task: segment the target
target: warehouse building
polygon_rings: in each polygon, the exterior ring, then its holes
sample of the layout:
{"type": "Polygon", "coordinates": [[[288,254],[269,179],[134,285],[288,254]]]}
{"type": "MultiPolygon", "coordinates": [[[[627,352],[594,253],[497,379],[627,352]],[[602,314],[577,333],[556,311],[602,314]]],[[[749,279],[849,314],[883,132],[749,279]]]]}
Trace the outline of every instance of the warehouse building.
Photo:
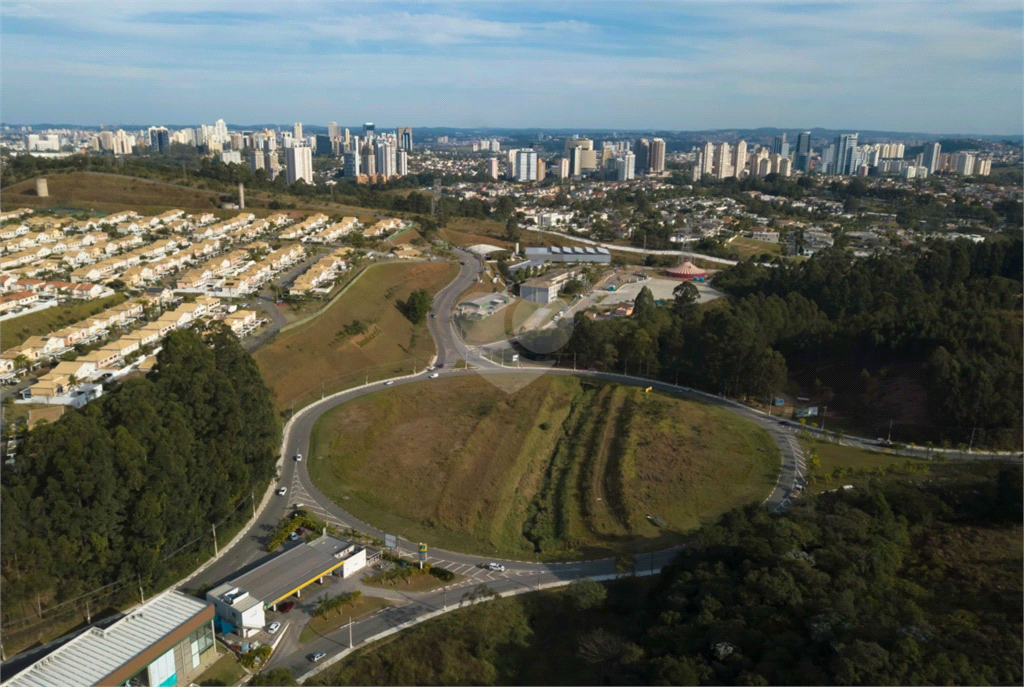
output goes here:
{"type": "Polygon", "coordinates": [[[211,604],[174,590],[169,590],[127,612],[125,616],[108,626],[90,628],[3,683],[4,687],[67,687],[71,685],[146,685],[150,687],[166,687],[192,684],[217,658],[214,642],[214,609],[211,604]]]}
{"type": "Polygon", "coordinates": [[[596,263],[611,264],[611,255],[607,249],[599,247],[525,247],[525,256],[527,260],[532,261],[559,263],[596,263]]]}
{"type": "Polygon", "coordinates": [[[367,549],[351,542],[325,534],[312,542],[300,544],[239,577],[208,591],[207,598],[216,610],[218,628],[225,634],[233,632],[244,638],[262,631],[266,623],[264,610],[275,610],[277,605],[290,596],[301,597],[302,590],[314,583],[322,583],[324,577],[332,574],[347,577],[367,566],[367,549]]]}

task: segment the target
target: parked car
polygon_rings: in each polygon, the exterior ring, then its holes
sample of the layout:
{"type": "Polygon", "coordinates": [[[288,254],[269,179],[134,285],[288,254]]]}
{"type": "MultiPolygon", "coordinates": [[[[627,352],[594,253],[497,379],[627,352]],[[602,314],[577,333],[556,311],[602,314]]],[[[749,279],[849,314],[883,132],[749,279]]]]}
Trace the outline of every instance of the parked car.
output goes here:
{"type": "Polygon", "coordinates": [[[273,622],[268,626],[267,631],[270,634],[275,634],[279,630],[281,626],[281,622],[273,622]]]}
{"type": "Polygon", "coordinates": [[[287,492],[287,488],[282,486],[277,491],[277,495],[282,496],[284,496],[287,492]]]}
{"type": "Polygon", "coordinates": [[[431,374],[430,373],[429,378],[434,379],[439,377],[439,373],[435,372],[431,374]]]}
{"type": "Polygon", "coordinates": [[[492,562],[488,564],[488,568],[493,571],[501,572],[505,572],[505,566],[501,564],[492,562]]]}
{"type": "Polygon", "coordinates": [[[289,534],[289,540],[294,541],[298,540],[299,539],[299,535],[295,532],[293,530],[293,532],[289,534]]]}
{"type": "Polygon", "coordinates": [[[322,652],[317,652],[309,656],[309,660],[315,663],[321,660],[326,657],[326,653],[322,652]]]}
{"type": "Polygon", "coordinates": [[[279,606],[279,611],[282,613],[288,613],[294,607],[295,603],[294,601],[289,601],[279,606]]]}
{"type": "Polygon", "coordinates": [[[438,368],[443,368],[444,366],[444,364],[443,363],[439,363],[435,366],[438,368]]]}

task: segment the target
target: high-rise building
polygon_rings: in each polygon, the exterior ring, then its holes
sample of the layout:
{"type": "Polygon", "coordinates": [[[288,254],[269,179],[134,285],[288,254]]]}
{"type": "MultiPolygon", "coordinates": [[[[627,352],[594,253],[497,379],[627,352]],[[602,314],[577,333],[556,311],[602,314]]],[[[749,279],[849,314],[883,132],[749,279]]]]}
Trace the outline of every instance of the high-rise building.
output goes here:
{"type": "Polygon", "coordinates": [[[500,152],[501,147],[500,146],[500,141],[497,139],[491,139],[490,144],[490,152],[500,152]]]}
{"type": "Polygon", "coordinates": [[[639,138],[635,144],[635,172],[638,174],[645,174],[649,172],[650,148],[650,141],[645,138],[639,138]]]}
{"type": "Polygon", "coordinates": [[[398,150],[396,158],[396,171],[399,176],[404,176],[408,175],[408,153],[404,150],[398,150]]]}
{"type": "Polygon", "coordinates": [[[341,139],[341,130],[337,122],[329,122],[327,126],[327,135],[329,139],[333,141],[341,139]]]}
{"type": "Polygon", "coordinates": [[[313,184],[312,159],[312,152],[311,148],[304,146],[294,146],[286,150],[286,179],[289,184],[295,183],[300,179],[304,180],[306,184],[313,184]]]}
{"type": "Polygon", "coordinates": [[[360,165],[362,174],[375,174],[377,169],[376,156],[373,146],[367,141],[362,143],[360,154],[361,158],[360,165]]]}
{"type": "Polygon", "coordinates": [[[225,143],[228,139],[228,132],[225,121],[222,119],[218,119],[213,128],[213,132],[216,142],[225,143]]]}
{"type": "Polygon", "coordinates": [[[249,155],[250,171],[253,173],[260,169],[265,169],[265,158],[263,152],[255,148],[250,151],[249,155]]]}
{"type": "Polygon", "coordinates": [[[148,131],[149,144],[152,149],[159,152],[167,149],[170,144],[170,133],[166,127],[150,127],[148,131]]]}
{"type": "Polygon", "coordinates": [[[536,166],[536,179],[539,181],[543,181],[546,177],[547,171],[547,167],[545,161],[538,156],[536,166]]]}
{"type": "Polygon", "coordinates": [[[975,157],[973,153],[966,152],[962,152],[958,154],[955,167],[955,171],[959,174],[966,176],[969,176],[974,174],[975,157]]]}
{"type": "Polygon", "coordinates": [[[848,175],[855,172],[851,172],[851,165],[853,153],[857,146],[858,134],[842,134],[836,137],[835,142],[835,158],[832,173],[838,175],[848,175]]]}
{"type": "Polygon", "coordinates": [[[733,151],[731,163],[733,168],[733,176],[738,179],[741,178],[742,173],[746,166],[747,162],[747,145],[745,141],[741,139],[736,146],[733,151]]]}
{"type": "Polygon", "coordinates": [[[281,168],[278,156],[275,150],[265,150],[263,154],[264,160],[264,167],[270,180],[276,179],[280,173],[281,168]]]}
{"type": "Polygon", "coordinates": [[[347,178],[354,178],[360,174],[360,167],[361,157],[358,151],[346,151],[344,154],[344,176],[347,178]]]}
{"type": "Polygon", "coordinates": [[[811,131],[800,132],[797,141],[796,148],[795,163],[794,167],[797,171],[808,172],[810,163],[811,152],[810,143],[811,131]]]}
{"type": "Polygon", "coordinates": [[[650,143],[649,164],[649,172],[653,174],[659,174],[665,172],[665,165],[666,145],[664,139],[660,138],[653,138],[650,143]]]}
{"type": "Polygon", "coordinates": [[[789,144],[787,141],[787,133],[783,133],[779,136],[775,136],[771,152],[782,156],[787,157],[789,153],[789,144]]]}
{"type": "Polygon", "coordinates": [[[623,155],[615,159],[616,179],[619,181],[625,181],[635,179],[635,156],[632,152],[628,152],[623,155]]]}
{"type": "Polygon", "coordinates": [[[750,157],[749,164],[750,171],[748,176],[755,177],[762,177],[770,172],[770,167],[766,167],[762,172],[762,163],[769,159],[769,152],[767,148],[758,146],[750,157]]]}
{"type": "Polygon", "coordinates": [[[129,135],[124,130],[120,129],[113,135],[113,151],[115,155],[125,155],[132,154],[135,143],[134,137],[129,135]]]}
{"type": "Polygon", "coordinates": [[[497,180],[500,174],[499,167],[499,162],[497,157],[491,157],[488,162],[488,174],[492,179],[497,180]]]}
{"type": "Polygon", "coordinates": [[[293,126],[292,136],[295,141],[294,145],[300,145],[303,138],[303,127],[301,122],[296,122],[293,126]]]}
{"type": "Polygon", "coordinates": [[[570,159],[563,157],[558,160],[557,178],[564,180],[570,178],[570,159]]]}
{"type": "Polygon", "coordinates": [[[323,135],[319,134],[315,136],[315,141],[316,145],[315,148],[317,156],[323,155],[328,156],[332,154],[332,141],[329,135],[323,135]]]}
{"type": "Polygon", "coordinates": [[[237,150],[230,150],[220,152],[220,159],[223,164],[242,164],[241,152],[237,150]]]}
{"type": "Polygon", "coordinates": [[[413,130],[409,127],[399,127],[397,131],[398,146],[399,150],[410,151],[413,149],[413,130]]]}
{"type": "Polygon", "coordinates": [[[237,151],[243,150],[244,146],[244,138],[242,134],[237,132],[233,132],[228,135],[231,149],[237,151]]]}
{"type": "MultiPolygon", "coordinates": [[[[733,176],[731,163],[732,159],[730,146],[726,141],[718,144],[714,147],[712,176],[717,179],[724,179],[733,176]]],[[[652,158],[653,156],[653,143],[652,145],[652,158]]]]}
{"type": "Polygon", "coordinates": [[[532,150],[520,150],[516,152],[515,179],[518,181],[537,181],[537,153],[532,150]]]}
{"type": "Polygon", "coordinates": [[[713,176],[713,172],[714,168],[713,164],[715,147],[713,143],[708,140],[703,146],[700,152],[700,162],[701,176],[713,176]]]}
{"type": "Polygon", "coordinates": [[[375,125],[371,122],[366,122],[363,126],[363,138],[367,139],[375,137],[375,125]]]}
{"type": "Polygon", "coordinates": [[[388,138],[380,141],[376,146],[376,157],[377,173],[382,174],[387,178],[394,177],[396,173],[396,153],[397,151],[394,139],[388,138]]]}
{"type": "Polygon", "coordinates": [[[941,151],[941,146],[939,142],[931,142],[924,145],[924,154],[923,165],[928,168],[929,173],[934,173],[937,169],[941,151]]]}

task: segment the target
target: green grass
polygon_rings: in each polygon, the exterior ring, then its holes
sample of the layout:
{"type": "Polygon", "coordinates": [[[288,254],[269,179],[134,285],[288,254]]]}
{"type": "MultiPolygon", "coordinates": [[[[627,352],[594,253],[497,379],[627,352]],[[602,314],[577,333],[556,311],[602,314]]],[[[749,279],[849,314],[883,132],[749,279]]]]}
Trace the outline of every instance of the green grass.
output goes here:
{"type": "Polygon", "coordinates": [[[397,310],[396,301],[405,299],[413,291],[422,287],[434,294],[454,279],[458,265],[438,262],[388,262],[371,267],[327,308],[313,319],[283,331],[254,355],[264,379],[274,390],[278,409],[299,408],[327,393],[364,383],[368,375],[370,381],[423,368],[435,349],[425,323],[415,326],[397,310]],[[375,323],[365,337],[343,337],[338,333],[355,320],[375,323]]]}
{"type": "Polygon", "coordinates": [[[208,684],[225,685],[233,685],[240,681],[247,673],[231,652],[224,652],[220,658],[202,673],[196,681],[200,685],[208,684]]]}
{"type": "Polygon", "coordinates": [[[738,236],[727,244],[727,248],[735,251],[740,254],[742,260],[752,256],[759,256],[765,253],[770,253],[773,257],[782,255],[782,248],[781,243],[760,241],[740,236],[738,236]]]}
{"type": "Polygon", "coordinates": [[[5,351],[22,343],[31,336],[44,335],[97,314],[107,308],[126,301],[126,297],[120,293],[105,298],[82,302],[76,302],[69,305],[57,306],[4,321],[0,328],[0,350],[5,351]]]}
{"type": "Polygon", "coordinates": [[[329,612],[325,618],[315,617],[302,629],[298,640],[301,645],[317,639],[336,630],[349,622],[350,618],[355,622],[391,605],[391,602],[383,598],[363,595],[352,604],[337,611],[329,612]]]}
{"type": "Polygon", "coordinates": [[[308,465],[313,480],[322,491],[358,517],[381,528],[434,546],[482,554],[496,553],[515,558],[562,559],[660,548],[681,541],[687,532],[734,506],[763,500],[778,478],[779,452],[765,431],[722,409],[625,386],[585,383],[570,377],[542,377],[510,395],[477,376],[397,387],[345,404],[323,415],[314,428],[308,465]],[[669,524],[661,529],[647,520],[650,513],[669,524]]]}
{"type": "Polygon", "coordinates": [[[515,299],[512,303],[500,311],[481,320],[460,317],[456,319],[456,324],[467,343],[474,344],[486,344],[506,339],[516,335],[518,329],[535,311],[541,307],[539,303],[515,299]]]}

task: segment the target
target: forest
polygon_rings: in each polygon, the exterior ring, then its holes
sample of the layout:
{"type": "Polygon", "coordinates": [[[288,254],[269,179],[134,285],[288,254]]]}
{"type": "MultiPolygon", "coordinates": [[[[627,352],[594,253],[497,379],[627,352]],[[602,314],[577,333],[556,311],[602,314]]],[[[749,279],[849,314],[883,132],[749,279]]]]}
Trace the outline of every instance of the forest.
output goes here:
{"type": "Polygon", "coordinates": [[[78,411],[69,410],[56,422],[35,427],[29,434],[13,466],[5,466],[0,484],[2,552],[3,620],[8,633],[59,613],[82,595],[102,587],[106,591],[91,598],[93,614],[105,605],[123,604],[122,590],[137,601],[140,586],[148,593],[165,587],[196,565],[197,555],[210,547],[211,524],[226,532],[249,519],[253,498],[262,496],[274,473],[280,435],[279,423],[255,362],[227,329],[216,326],[202,336],[188,329],[171,333],[164,341],[155,370],[146,377],[130,378],[78,411]]]}
{"type": "MultiPolygon", "coordinates": [[[[1020,684],[1022,676],[1021,468],[1017,466],[946,464],[929,471],[929,482],[916,477],[888,475],[852,491],[841,490],[805,499],[780,516],[755,505],[729,512],[717,523],[704,527],[671,564],[654,577],[625,576],[604,586],[580,580],[564,588],[477,604],[416,626],[358,653],[312,679],[310,684],[610,684],[615,685],[924,684],[1020,684]]],[[[479,599],[489,595],[486,587],[466,593],[479,599]]]]}
{"type": "MultiPolygon", "coordinates": [[[[697,289],[684,281],[672,302],[657,305],[647,289],[640,293],[632,317],[592,320],[580,314],[560,331],[547,330],[534,336],[560,337],[569,341],[553,355],[563,364],[653,377],[735,397],[763,401],[786,388],[787,380],[799,379],[833,408],[854,417],[865,431],[884,425],[896,414],[899,440],[1007,448],[1021,447],[1022,405],[1022,241],[996,239],[984,243],[936,241],[892,254],[857,259],[839,250],[825,250],[806,262],[760,266],[747,261],[716,274],[713,284],[729,296],[701,307],[696,304],[697,289]],[[879,402],[888,388],[908,386],[920,391],[914,402],[902,406],[879,402]]],[[[532,342],[530,335],[520,337],[523,355],[559,347],[532,342]]]]}

